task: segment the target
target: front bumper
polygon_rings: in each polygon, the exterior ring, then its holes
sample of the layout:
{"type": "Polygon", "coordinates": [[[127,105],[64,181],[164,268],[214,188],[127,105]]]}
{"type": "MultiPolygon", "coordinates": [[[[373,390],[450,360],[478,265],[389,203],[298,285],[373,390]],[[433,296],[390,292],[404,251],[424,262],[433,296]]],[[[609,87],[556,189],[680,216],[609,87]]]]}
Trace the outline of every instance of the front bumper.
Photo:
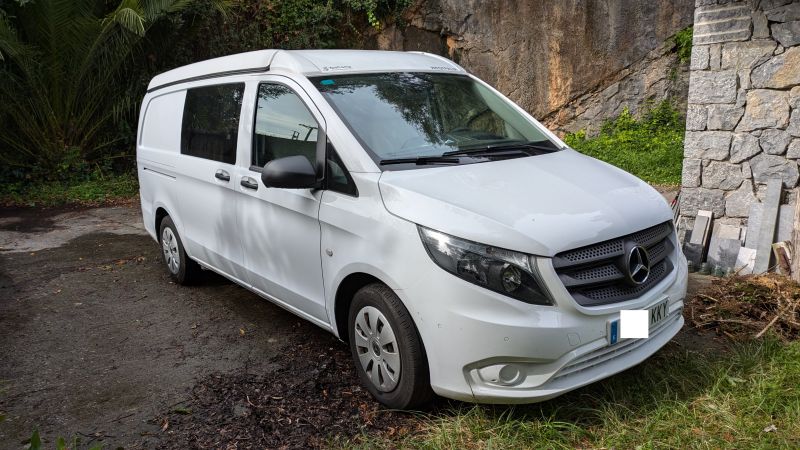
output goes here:
{"type": "Polygon", "coordinates": [[[675,269],[669,276],[639,298],[621,303],[589,308],[578,305],[560,283],[549,261],[542,259],[539,269],[556,302],[554,306],[529,305],[486,290],[466,282],[440,269],[424,254],[424,259],[417,260],[418,268],[424,267],[426,274],[404,289],[396,291],[413,315],[427,352],[433,390],[441,396],[466,401],[486,403],[528,403],[546,400],[612,375],[642,362],[666,344],[681,328],[684,322],[682,315],[688,277],[685,260],[679,253],[675,258],[675,269]],[[619,311],[623,309],[646,309],[668,299],[668,317],[652,327],[648,339],[622,340],[611,347],[608,343],[608,323],[619,318],[619,311]]]}

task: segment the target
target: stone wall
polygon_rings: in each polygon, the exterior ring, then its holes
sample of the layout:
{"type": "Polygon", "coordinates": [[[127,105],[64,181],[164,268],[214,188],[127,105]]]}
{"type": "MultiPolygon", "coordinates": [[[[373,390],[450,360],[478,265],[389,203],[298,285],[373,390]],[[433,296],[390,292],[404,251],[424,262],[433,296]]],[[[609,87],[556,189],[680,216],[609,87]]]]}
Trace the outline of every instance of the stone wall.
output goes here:
{"type": "Polygon", "coordinates": [[[688,87],[688,66],[679,64],[670,37],[693,22],[694,0],[576,0],[554,1],[524,0],[418,0],[405,17],[405,26],[388,25],[376,38],[376,46],[383,49],[428,51],[448,56],[501,91],[556,131],[595,130],[606,119],[617,115],[626,105],[635,113],[647,102],[672,97],[680,101],[685,98],[688,87]]]}
{"type": "Polygon", "coordinates": [[[689,227],[698,209],[709,210],[724,222],[743,223],[749,212],[751,205],[764,197],[766,180],[780,176],[785,189],[795,189],[798,183],[798,160],[800,156],[800,36],[800,0],[753,0],[732,2],[727,0],[696,0],[693,49],[691,59],[683,174],[680,206],[682,215],[688,219],[680,227],[689,227]]]}

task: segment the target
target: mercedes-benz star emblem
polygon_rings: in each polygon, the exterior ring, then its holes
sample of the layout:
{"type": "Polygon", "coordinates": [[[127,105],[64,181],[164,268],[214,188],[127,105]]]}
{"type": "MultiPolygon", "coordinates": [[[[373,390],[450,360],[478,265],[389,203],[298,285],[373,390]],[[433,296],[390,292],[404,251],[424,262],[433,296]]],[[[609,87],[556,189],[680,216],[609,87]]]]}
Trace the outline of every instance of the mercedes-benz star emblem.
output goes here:
{"type": "Polygon", "coordinates": [[[650,265],[650,259],[646,249],[640,246],[633,246],[628,253],[627,270],[628,268],[628,277],[631,282],[636,285],[640,285],[646,282],[649,276],[651,268],[650,265]]]}

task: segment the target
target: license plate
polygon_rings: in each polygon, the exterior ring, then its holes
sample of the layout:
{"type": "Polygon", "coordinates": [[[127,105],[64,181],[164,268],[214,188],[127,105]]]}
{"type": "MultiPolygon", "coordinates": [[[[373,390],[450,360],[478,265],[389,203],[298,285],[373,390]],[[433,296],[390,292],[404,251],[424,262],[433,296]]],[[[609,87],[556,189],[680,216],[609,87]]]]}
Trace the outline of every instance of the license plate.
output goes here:
{"type": "Polygon", "coordinates": [[[661,302],[650,308],[649,309],[649,327],[651,328],[655,325],[666,319],[668,312],[668,299],[666,299],[661,302]]]}
{"type": "MultiPolygon", "coordinates": [[[[649,324],[648,328],[652,329],[657,324],[666,319],[668,312],[668,299],[666,299],[648,309],[649,324]]],[[[610,345],[615,345],[620,339],[620,322],[618,319],[607,322],[607,338],[610,345]]]]}

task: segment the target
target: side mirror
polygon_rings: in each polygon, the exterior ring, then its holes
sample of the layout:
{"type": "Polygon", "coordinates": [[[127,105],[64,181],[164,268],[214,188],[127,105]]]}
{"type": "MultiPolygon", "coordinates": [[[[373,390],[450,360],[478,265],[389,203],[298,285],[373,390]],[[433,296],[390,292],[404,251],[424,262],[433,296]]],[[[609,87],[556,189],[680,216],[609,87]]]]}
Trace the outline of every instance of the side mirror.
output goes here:
{"type": "Polygon", "coordinates": [[[317,185],[317,174],[315,168],[307,158],[301,155],[295,155],[275,159],[268,162],[264,167],[261,176],[261,180],[267,188],[276,188],[299,189],[315,188],[317,185]]]}

